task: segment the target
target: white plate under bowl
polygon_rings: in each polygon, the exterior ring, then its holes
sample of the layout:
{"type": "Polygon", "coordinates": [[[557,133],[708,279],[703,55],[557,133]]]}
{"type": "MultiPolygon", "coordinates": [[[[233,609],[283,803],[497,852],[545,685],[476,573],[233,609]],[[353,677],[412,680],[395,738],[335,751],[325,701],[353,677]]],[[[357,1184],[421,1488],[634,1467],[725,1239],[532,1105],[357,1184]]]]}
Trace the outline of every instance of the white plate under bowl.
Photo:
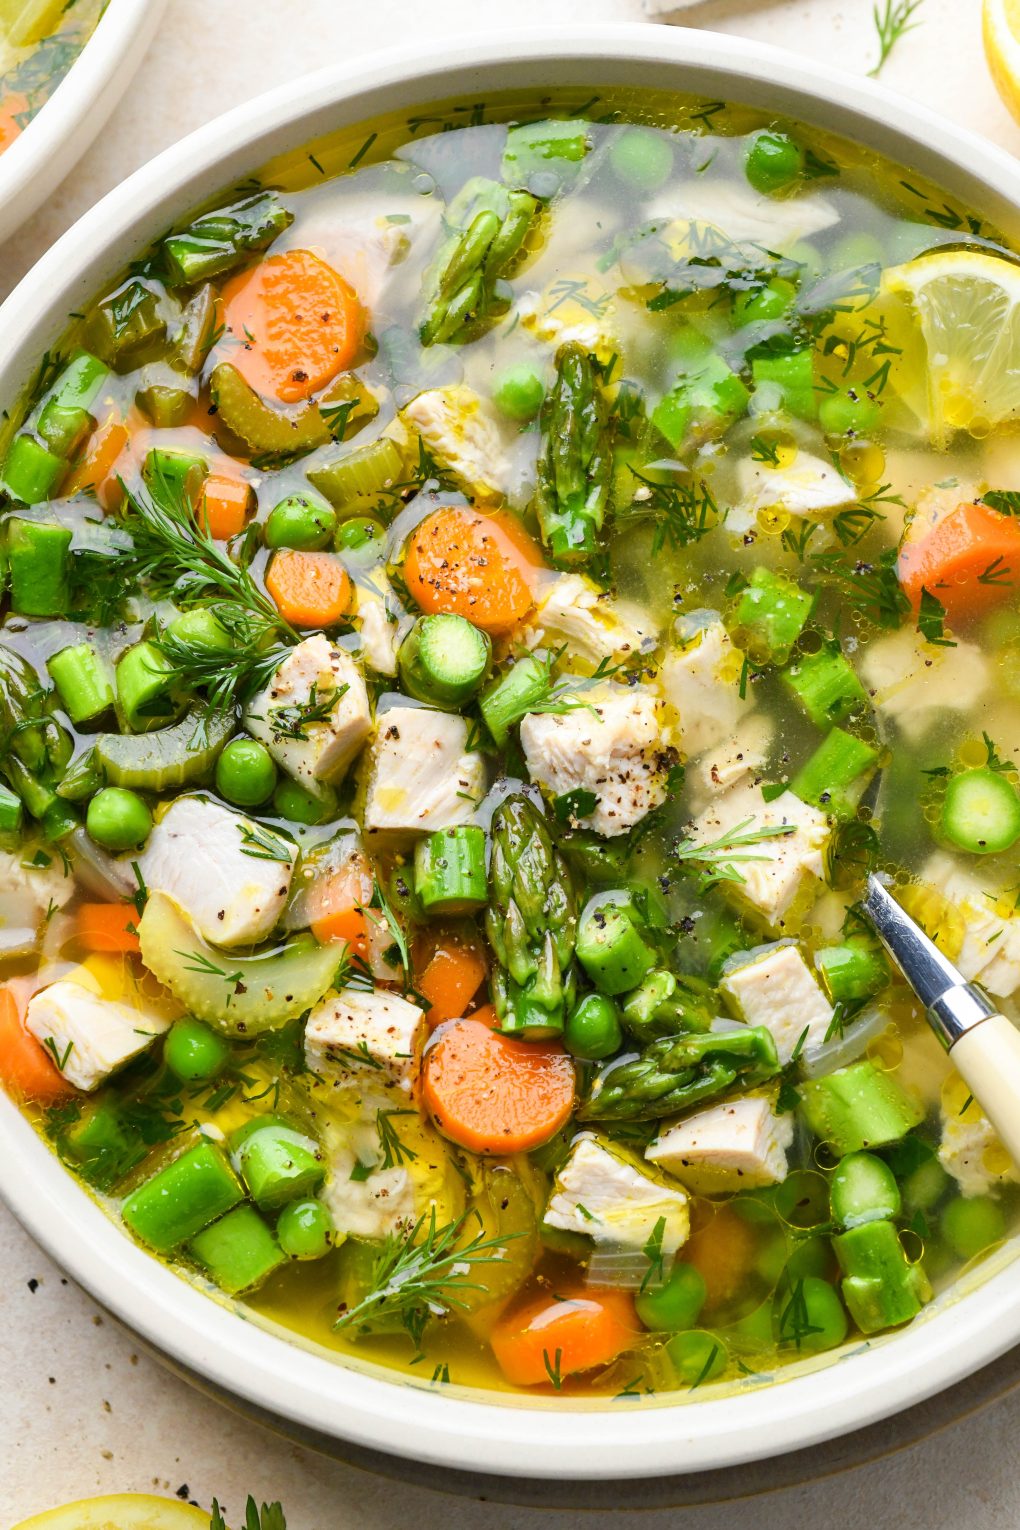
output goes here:
{"type": "MultiPolygon", "coordinates": [[[[211,1299],[134,1245],[74,1181],[9,1101],[0,1097],[0,1193],[30,1232],[84,1287],[172,1362],[296,1429],[440,1466],[522,1477],[609,1479],[702,1472],[778,1455],[862,1428],[930,1396],[987,1364],[1020,1340],[1020,1272],[1011,1262],[1020,1245],[1005,1247],[905,1330],[832,1358],[788,1368],[775,1386],[744,1384],[740,1392],[714,1396],[711,1388],[673,1406],[654,1399],[620,1401],[536,1398],[435,1388],[360,1362],[338,1361],[211,1299]]],[[[487,91],[628,86],[670,89],[749,104],[853,137],[922,174],[1011,232],[1020,227],[1020,163],[993,146],[876,84],[760,45],[719,35],[660,27],[582,27],[494,34],[454,44],[383,54],[306,77],[229,113],[161,155],[101,202],[49,251],[0,309],[0,405],[14,399],[68,318],[179,217],[279,154],[366,119],[460,96],[479,101],[487,91]]]]}
{"type": "Polygon", "coordinates": [[[135,73],[161,19],[167,0],[111,0],[85,47],[51,97],[0,158],[0,243],[5,240],[42,205],[46,198],[68,174],[102,128],[135,73]]]}

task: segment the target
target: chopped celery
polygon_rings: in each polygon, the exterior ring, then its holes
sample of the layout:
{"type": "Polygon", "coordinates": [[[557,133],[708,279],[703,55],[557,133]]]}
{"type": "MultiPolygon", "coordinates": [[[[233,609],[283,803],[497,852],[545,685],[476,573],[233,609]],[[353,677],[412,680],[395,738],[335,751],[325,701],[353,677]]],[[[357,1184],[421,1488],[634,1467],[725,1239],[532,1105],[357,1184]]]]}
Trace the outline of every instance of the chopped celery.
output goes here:
{"type": "Polygon", "coordinates": [[[220,752],[235,731],[235,720],[232,712],[215,712],[206,717],[197,708],[171,727],[140,735],[101,734],[96,737],[95,748],[96,764],[112,785],[163,792],[177,787],[200,784],[211,776],[220,752]]]}
{"type": "Polygon", "coordinates": [[[52,497],[66,471],[66,462],[32,436],[23,434],[16,437],[9,449],[4,465],[2,478],[3,486],[12,499],[27,505],[42,503],[52,497]]]}
{"type": "Polygon", "coordinates": [[[401,449],[390,436],[380,436],[375,441],[340,454],[331,460],[308,470],[308,479],[334,506],[339,508],[383,492],[401,481],[405,473],[405,461],[401,449]]]}
{"type": "Polygon", "coordinates": [[[150,492],[158,501],[165,497],[172,504],[179,498],[193,506],[197,503],[202,483],[208,471],[206,460],[195,453],[172,449],[152,448],[147,454],[143,467],[143,478],[150,492]]]}
{"type": "Polygon", "coordinates": [[[758,566],[753,572],[749,581],[737,596],[730,623],[731,637],[756,662],[785,664],[815,605],[817,595],[805,591],[792,580],[763,566],[758,566]]]}
{"type": "Polygon", "coordinates": [[[7,555],[11,589],[11,608],[21,616],[61,616],[67,613],[70,600],[71,529],[55,522],[30,520],[15,516],[9,519],[6,526],[7,555]]]}
{"type": "Polygon", "coordinates": [[[878,753],[871,746],[835,727],[791,780],[788,787],[797,797],[840,819],[852,818],[878,761],[878,753]]]}
{"type": "Polygon", "coordinates": [[[287,457],[297,457],[329,442],[331,438],[329,428],[317,403],[307,402],[290,408],[272,407],[257,394],[234,366],[222,361],[212,372],[210,390],[221,423],[254,453],[278,454],[287,457]]]}
{"type": "Polygon", "coordinates": [[[838,642],[834,640],[824,644],[817,652],[802,655],[784,670],[781,677],[783,683],[813,724],[820,728],[843,722],[850,714],[868,706],[867,694],[843,653],[838,642]]]}

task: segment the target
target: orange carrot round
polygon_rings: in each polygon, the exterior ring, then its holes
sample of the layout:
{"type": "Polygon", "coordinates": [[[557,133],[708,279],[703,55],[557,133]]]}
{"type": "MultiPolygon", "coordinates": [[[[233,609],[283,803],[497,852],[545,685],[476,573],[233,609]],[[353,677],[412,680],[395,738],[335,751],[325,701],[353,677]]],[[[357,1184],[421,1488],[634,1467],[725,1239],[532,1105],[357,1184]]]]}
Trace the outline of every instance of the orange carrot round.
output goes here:
{"type": "Polygon", "coordinates": [[[904,544],[899,553],[897,572],[902,587],[917,610],[924,588],[942,604],[951,623],[964,622],[1015,596],[1020,580],[1020,527],[1014,519],[979,503],[964,503],[948,514],[926,535],[904,544]]]}
{"type": "Polygon", "coordinates": [[[129,433],[122,421],[110,420],[95,431],[88,441],[83,455],[73,467],[61,490],[63,497],[93,489],[108,509],[103,492],[112,478],[119,459],[129,443],[129,433]]]}
{"type": "Polygon", "coordinates": [[[34,1036],[24,1028],[14,997],[8,989],[0,989],[0,1083],[15,1098],[50,1105],[73,1096],[76,1091],[62,1076],[34,1036]]]}
{"type": "Polygon", "coordinates": [[[239,347],[228,358],[254,390],[266,397],[290,404],[310,397],[353,362],[364,335],[364,313],[355,293],[346,280],[309,250],[294,250],[268,258],[229,281],[223,291],[224,324],[239,347]]]}
{"type": "Polygon", "coordinates": [[[445,1021],[464,1016],[487,975],[487,965],[480,942],[461,930],[440,927],[429,931],[416,948],[416,990],[428,1003],[427,1019],[430,1026],[434,1028],[445,1021]]]}
{"type": "Polygon", "coordinates": [[[351,610],[352,588],[348,574],[340,561],[329,553],[287,550],[274,554],[266,579],[266,588],[284,619],[296,627],[323,628],[336,625],[351,610]]]}
{"type": "Polygon", "coordinates": [[[10,146],[23,130],[21,123],[18,119],[25,116],[30,110],[30,103],[24,95],[19,93],[10,93],[0,100],[0,154],[10,146]]]}
{"type": "Polygon", "coordinates": [[[133,927],[138,917],[132,905],[122,904],[86,903],[79,906],[76,922],[78,942],[92,953],[137,953],[140,949],[139,938],[133,927]]]}
{"type": "Polygon", "coordinates": [[[607,1365],[634,1343],[640,1331],[631,1295],[621,1290],[586,1288],[575,1294],[545,1295],[499,1318],[490,1336],[493,1352],[507,1380],[518,1386],[546,1384],[558,1389],[560,1379],[607,1365]]]}
{"type": "Polygon", "coordinates": [[[478,1154],[503,1155],[530,1151],[552,1138],[569,1119],[574,1105],[575,1078],[572,1060],[559,1044],[526,1042],[505,1036],[475,1018],[448,1020],[436,1030],[425,1054],[422,1096],[436,1126],[449,1139],[478,1154]]]}
{"type": "Polygon", "coordinates": [[[505,515],[487,516],[465,506],[451,506],[434,511],[417,526],[409,539],[404,565],[404,579],[413,598],[425,613],[458,613],[484,631],[497,634],[509,631],[524,617],[534,602],[532,589],[536,564],[526,532],[517,522],[512,533],[507,527],[512,518],[505,515]]]}
{"type": "Polygon", "coordinates": [[[710,1310],[733,1299],[746,1279],[756,1255],[756,1239],[753,1225],[724,1204],[719,1204],[702,1227],[693,1232],[684,1248],[683,1259],[697,1269],[704,1279],[707,1290],[707,1305],[710,1310]]]}
{"type": "Polygon", "coordinates": [[[204,480],[199,496],[199,522],[210,536],[218,540],[225,540],[240,534],[244,529],[252,500],[252,491],[250,485],[240,479],[212,472],[204,480]]]}

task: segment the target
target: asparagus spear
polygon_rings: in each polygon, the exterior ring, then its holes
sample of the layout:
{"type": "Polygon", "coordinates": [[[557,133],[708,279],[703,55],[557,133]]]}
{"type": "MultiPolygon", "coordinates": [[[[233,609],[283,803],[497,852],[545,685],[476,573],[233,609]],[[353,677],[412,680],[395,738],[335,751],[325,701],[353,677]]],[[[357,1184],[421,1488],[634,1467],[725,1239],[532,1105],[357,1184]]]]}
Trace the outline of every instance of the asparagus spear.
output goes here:
{"type": "Polygon", "coordinates": [[[499,183],[479,176],[467,182],[448,207],[445,220],[447,233],[425,282],[426,297],[419,331],[423,346],[469,338],[483,331],[509,307],[510,295],[503,278],[508,274],[533,223],[538,204],[535,198],[522,191],[511,191],[499,183]]]}
{"type": "Polygon", "coordinates": [[[493,998],[503,1031],[536,1039],[561,1032],[577,986],[574,959],[577,919],[577,895],[567,863],[554,844],[540,813],[525,796],[509,796],[495,813],[491,831],[490,903],[486,915],[486,930],[497,962],[492,979],[493,998]]]}
{"type": "Polygon", "coordinates": [[[641,1044],[665,1037],[676,1038],[678,1032],[707,1032],[714,1014],[709,1006],[710,987],[699,979],[688,975],[678,977],[663,967],[649,972],[642,981],[627,997],[623,1005],[623,1022],[627,1031],[641,1044]]]}
{"type": "Polygon", "coordinates": [[[581,562],[595,553],[597,536],[602,526],[611,486],[613,459],[606,407],[596,375],[597,362],[577,342],[567,342],[557,351],[557,378],[542,407],[541,420],[543,439],[537,466],[536,509],[543,541],[556,561],[568,563],[581,562]]]}
{"type": "Polygon", "coordinates": [[[729,1090],[735,1083],[750,1084],[773,1076],[780,1070],[774,1040],[765,1027],[744,1027],[739,1030],[660,1038],[638,1055],[603,1067],[579,1113],[584,1120],[648,1120],[672,1115],[729,1090]]]}
{"type": "Polygon", "coordinates": [[[68,733],[47,710],[48,691],[30,664],[16,652],[4,645],[0,645],[0,761],[12,753],[29,771],[42,776],[59,776],[66,767],[73,751],[72,741],[68,733]]]}

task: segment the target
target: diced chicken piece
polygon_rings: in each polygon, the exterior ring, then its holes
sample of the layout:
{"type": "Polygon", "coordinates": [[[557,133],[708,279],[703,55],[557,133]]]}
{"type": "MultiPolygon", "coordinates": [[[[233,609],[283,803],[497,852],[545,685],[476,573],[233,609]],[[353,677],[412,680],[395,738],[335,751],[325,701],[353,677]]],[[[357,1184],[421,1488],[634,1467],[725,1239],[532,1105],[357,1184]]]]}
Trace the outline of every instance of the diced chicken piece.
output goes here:
{"type": "Polygon", "coordinates": [[[310,1013],[305,1032],[305,1059],[309,1069],[337,1089],[353,1085],[374,1090],[389,1089],[409,1096],[418,1076],[426,1029],[423,1010],[390,991],[348,987],[323,999],[310,1013]]]}
{"type": "Polygon", "coordinates": [[[964,922],[963,944],[954,961],[968,981],[977,981],[991,993],[1000,998],[1010,998],[1020,987],[1020,917],[1015,910],[1015,897],[1001,897],[983,885],[948,854],[939,853],[927,860],[920,877],[957,908],[964,922]]]}
{"type": "Polygon", "coordinates": [[[775,719],[769,713],[755,712],[745,717],[732,735],[709,748],[687,767],[685,782],[693,811],[700,812],[714,795],[726,791],[749,778],[758,778],[764,770],[775,730],[775,719]]]}
{"type": "Polygon", "coordinates": [[[569,655],[594,667],[606,660],[622,661],[629,655],[647,651],[655,647],[657,639],[647,620],[643,621],[623,603],[615,601],[585,576],[577,574],[560,574],[539,592],[537,611],[521,635],[529,647],[567,645],[569,655]]]}
{"type": "Polygon", "coordinates": [[[810,1050],[822,1044],[832,1023],[834,1012],[795,944],[783,943],[734,957],[719,984],[720,990],[738,1017],[750,1025],[766,1027],[774,1038],[780,1062],[784,1065],[789,1062],[803,1037],[802,1049],[810,1050]]]}
{"type": "Polygon", "coordinates": [[[680,232],[688,222],[703,226],[698,231],[698,246],[704,253],[708,235],[715,231],[736,244],[754,245],[769,251],[782,251],[834,225],[839,220],[839,212],[832,202],[821,196],[802,195],[780,199],[755,192],[745,180],[723,180],[696,175],[680,184],[670,182],[648,208],[647,216],[654,219],[665,217],[680,220],[680,232]]]}
{"type": "Polygon", "coordinates": [[[776,466],[747,457],[739,462],[737,472],[740,495],[739,510],[751,517],[761,510],[779,507],[795,517],[824,517],[856,502],[859,496],[857,489],[847,481],[832,463],[801,450],[789,464],[776,466]]]}
{"type": "Polygon", "coordinates": [[[46,1050],[65,1079],[75,1087],[86,1092],[94,1091],[104,1080],[145,1049],[169,1027],[169,1019],[102,997],[76,981],[61,980],[43,989],[28,1001],[26,1027],[46,1050]]]}
{"type": "Polygon", "coordinates": [[[264,743],[279,766],[308,790],[317,791],[322,785],[340,779],[372,730],[372,719],[366,686],[359,665],[349,653],[329,643],[323,634],[314,634],[293,648],[275,671],[268,685],[251,700],[243,717],[248,732],[264,743]]]}
{"type": "Polygon", "coordinates": [[[963,1196],[983,1195],[998,1186],[1020,1180],[1020,1172],[1001,1143],[987,1118],[974,1100],[970,1101],[962,1112],[951,1093],[952,1104],[949,1109],[944,1101],[941,1108],[942,1128],[939,1159],[945,1169],[957,1182],[963,1196]]]}
{"type": "Polygon", "coordinates": [[[990,678],[987,660],[976,645],[958,638],[952,648],[928,643],[914,627],[908,625],[871,643],[863,652],[858,672],[878,711],[880,719],[893,721],[909,741],[918,741],[933,724],[941,711],[969,711],[977,707],[989,690],[990,678]]]}
{"type": "Polygon", "coordinates": [[[545,1224],[562,1231],[585,1234],[597,1243],[639,1250],[646,1246],[661,1222],[662,1236],[656,1239],[664,1256],[671,1256],[688,1238],[690,1227],[688,1197],[683,1190],[666,1186],[653,1177],[623,1149],[607,1146],[592,1134],[585,1134],[575,1141],[565,1162],[557,1174],[544,1217],[545,1224]]]}
{"type": "Polygon", "coordinates": [[[469,821],[485,793],[485,767],[481,754],[468,751],[468,725],[463,718],[425,708],[394,707],[380,716],[370,762],[364,821],[367,831],[430,832],[469,821]]]}
{"type": "Polygon", "coordinates": [[[255,944],[267,937],[278,921],[288,897],[297,853],[287,839],[273,834],[273,859],[259,842],[268,831],[216,801],[197,796],[177,798],[155,826],[141,855],[136,857],[147,889],[169,895],[193,921],[201,935],[212,944],[224,947],[255,944]]]}
{"type": "Polygon", "coordinates": [[[387,1169],[377,1168],[367,1171],[351,1146],[342,1146],[330,1154],[328,1174],[322,1197],[332,1215],[337,1232],[349,1236],[374,1240],[409,1232],[417,1220],[414,1184],[407,1167],[395,1165],[387,1169]]]}
{"type": "Polygon", "coordinates": [[[418,433],[437,460],[454,475],[467,495],[477,501],[494,501],[502,495],[510,472],[498,425],[480,396],[466,386],[451,386],[420,393],[403,408],[400,418],[418,433]]]}
{"type": "Polygon", "coordinates": [[[413,618],[403,609],[383,571],[377,570],[358,586],[357,624],[361,637],[363,661],[368,668],[378,674],[391,677],[397,674],[397,654],[400,644],[413,622],[413,618]]]}
{"type": "Polygon", "coordinates": [[[733,847],[731,858],[743,881],[725,881],[723,890],[743,907],[753,910],[770,929],[778,930],[804,894],[816,888],[824,876],[824,850],[831,831],[827,816],[789,791],[767,802],[759,786],[744,782],[712,799],[696,820],[689,836],[697,845],[717,845],[710,858],[718,865],[727,865],[727,837],[775,829],[776,835],[733,847]]]}
{"type": "Polygon", "coordinates": [[[0,955],[28,954],[35,947],[42,923],[64,907],[74,891],[75,883],[72,873],[55,853],[41,847],[37,852],[23,851],[16,853],[0,852],[0,955]]]}
{"type": "Polygon", "coordinates": [[[745,656],[732,642],[721,620],[714,611],[701,611],[681,619],[676,625],[675,634],[679,644],[667,654],[660,671],[660,680],[665,698],[678,713],[680,747],[690,759],[734,735],[740,720],[753,710],[754,700],[747,691],[741,697],[740,684],[745,656]]]}
{"type": "Polygon", "coordinates": [[[387,1112],[387,1101],[364,1101],[357,1117],[346,1121],[330,1110],[324,1117],[322,1128],[328,1175],[322,1195],[332,1213],[339,1234],[376,1239],[392,1234],[406,1234],[421,1217],[435,1213],[438,1226],[446,1225],[463,1212],[463,1182],[452,1161],[447,1145],[406,1101],[387,1112]],[[385,1123],[387,1141],[383,1140],[381,1123],[385,1123]]]}
{"type": "Polygon", "coordinates": [[[787,1151],[793,1140],[793,1115],[777,1115],[767,1097],[752,1096],[726,1101],[703,1110],[665,1128],[645,1152],[646,1159],[679,1179],[691,1193],[709,1195],[781,1183],[787,1175],[787,1151]]]}
{"type": "Polygon", "coordinates": [[[646,686],[592,693],[591,704],[562,714],[528,714],[521,724],[520,736],[530,777],[554,798],[578,790],[593,792],[597,803],[591,814],[577,817],[576,821],[608,838],[625,833],[666,799],[668,773],[677,755],[664,736],[664,703],[646,686]]]}
{"type": "Polygon", "coordinates": [[[582,274],[575,277],[561,277],[544,292],[528,290],[519,295],[516,306],[521,327],[536,339],[556,349],[568,342],[576,343],[605,362],[617,347],[614,297],[598,277],[582,274]]]}

